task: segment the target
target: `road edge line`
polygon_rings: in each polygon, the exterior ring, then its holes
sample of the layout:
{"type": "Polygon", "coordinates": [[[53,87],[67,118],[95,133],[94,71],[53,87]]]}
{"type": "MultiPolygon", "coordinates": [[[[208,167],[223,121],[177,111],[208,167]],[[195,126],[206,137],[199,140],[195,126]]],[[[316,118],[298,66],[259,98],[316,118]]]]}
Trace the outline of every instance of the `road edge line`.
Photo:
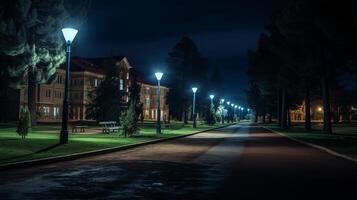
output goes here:
{"type": "Polygon", "coordinates": [[[44,165],[51,164],[64,161],[69,161],[83,158],[93,156],[116,152],[134,148],[147,145],[154,144],[171,140],[187,137],[198,134],[219,129],[227,127],[236,124],[229,124],[218,127],[208,129],[184,135],[175,136],[171,137],[151,140],[134,144],[130,144],[126,145],[95,150],[64,155],[56,156],[45,158],[41,158],[30,160],[21,161],[3,164],[0,164],[0,171],[10,170],[14,169],[31,167],[40,165],[44,165]]]}
{"type": "Polygon", "coordinates": [[[314,148],[318,149],[336,157],[342,158],[353,162],[357,163],[357,159],[354,158],[337,152],[328,148],[324,147],[320,145],[315,144],[297,139],[280,132],[264,126],[258,125],[259,126],[263,128],[279,135],[287,138],[291,140],[305,145],[314,148]]]}

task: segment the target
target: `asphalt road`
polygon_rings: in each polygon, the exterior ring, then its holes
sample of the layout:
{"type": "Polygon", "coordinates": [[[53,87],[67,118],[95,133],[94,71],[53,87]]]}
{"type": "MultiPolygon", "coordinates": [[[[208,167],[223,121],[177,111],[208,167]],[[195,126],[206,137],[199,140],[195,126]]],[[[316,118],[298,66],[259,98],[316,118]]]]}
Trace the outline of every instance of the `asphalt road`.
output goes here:
{"type": "Polygon", "coordinates": [[[355,199],[355,192],[357,188],[357,164],[328,154],[324,152],[295,142],[270,132],[262,128],[246,123],[188,137],[104,155],[38,167],[0,172],[0,200],[11,199],[313,199],[355,199]]]}

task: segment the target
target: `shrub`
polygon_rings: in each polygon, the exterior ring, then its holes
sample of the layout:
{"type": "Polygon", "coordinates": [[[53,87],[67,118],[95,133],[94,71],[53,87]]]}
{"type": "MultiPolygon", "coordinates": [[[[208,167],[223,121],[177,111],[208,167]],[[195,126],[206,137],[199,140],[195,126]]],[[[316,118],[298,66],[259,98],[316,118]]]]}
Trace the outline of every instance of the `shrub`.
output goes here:
{"type": "Polygon", "coordinates": [[[27,107],[22,107],[20,110],[18,126],[17,127],[17,132],[24,140],[27,135],[30,130],[31,126],[31,118],[30,113],[27,107]]]}

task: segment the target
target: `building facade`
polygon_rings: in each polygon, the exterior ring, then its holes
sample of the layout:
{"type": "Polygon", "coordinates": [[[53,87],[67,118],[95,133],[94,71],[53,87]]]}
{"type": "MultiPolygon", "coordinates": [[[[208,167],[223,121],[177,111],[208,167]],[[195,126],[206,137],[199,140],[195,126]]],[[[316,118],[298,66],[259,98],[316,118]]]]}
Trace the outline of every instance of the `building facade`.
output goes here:
{"type": "MultiPolygon", "coordinates": [[[[92,59],[74,58],[71,61],[71,67],[69,87],[69,121],[93,121],[96,119],[91,119],[87,117],[87,110],[91,102],[90,95],[95,95],[95,90],[101,83],[105,77],[105,70],[114,70],[115,75],[118,79],[119,83],[119,90],[124,91],[123,101],[128,103],[129,99],[128,95],[130,84],[130,70],[132,67],[126,57],[111,57],[107,58],[96,58],[92,59]]],[[[57,70],[57,78],[54,82],[47,84],[38,84],[36,89],[37,111],[37,122],[60,122],[62,119],[62,107],[64,95],[65,73],[65,65],[61,65],[57,70]]],[[[20,91],[20,106],[27,105],[27,85],[24,85],[20,91]]],[[[163,113],[169,113],[164,109],[169,109],[164,101],[166,92],[162,92],[163,106],[163,113]]],[[[156,96],[151,96],[150,94],[149,98],[156,98],[156,96]]],[[[143,119],[151,119],[149,116],[143,119]]],[[[152,85],[146,84],[147,88],[152,85]]],[[[149,101],[155,102],[153,99],[149,101]]],[[[142,101],[144,105],[146,102],[142,101]]]]}
{"type": "MultiPolygon", "coordinates": [[[[141,102],[143,105],[143,111],[144,119],[149,120],[156,120],[157,118],[157,103],[158,97],[157,93],[158,89],[157,85],[149,84],[142,81],[139,83],[141,87],[140,92],[140,96],[141,102]]],[[[164,86],[160,86],[160,106],[161,120],[166,121],[168,120],[169,114],[169,109],[168,105],[166,101],[166,97],[170,89],[164,86]]]]}

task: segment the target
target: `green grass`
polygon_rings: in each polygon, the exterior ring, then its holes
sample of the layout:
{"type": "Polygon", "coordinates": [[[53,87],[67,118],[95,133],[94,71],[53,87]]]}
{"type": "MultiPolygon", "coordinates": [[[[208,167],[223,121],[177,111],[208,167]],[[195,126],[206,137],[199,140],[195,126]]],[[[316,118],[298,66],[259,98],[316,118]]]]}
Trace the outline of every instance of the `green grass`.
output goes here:
{"type": "Polygon", "coordinates": [[[0,125],[0,164],[26,160],[50,157],[64,155],[89,151],[138,143],[161,138],[165,138],[188,134],[213,128],[218,127],[221,125],[213,126],[201,125],[197,128],[193,130],[192,125],[184,125],[181,123],[174,122],[168,126],[162,125],[162,134],[158,137],[155,132],[155,123],[151,123],[143,124],[139,134],[133,136],[125,139],[120,133],[110,134],[97,133],[93,134],[69,134],[69,143],[65,145],[58,145],[59,137],[58,133],[61,127],[57,126],[35,126],[24,141],[20,137],[16,132],[16,128],[8,125],[0,125]]]}
{"type": "Polygon", "coordinates": [[[351,156],[352,157],[357,158],[357,136],[349,132],[351,129],[354,133],[357,127],[355,127],[352,125],[350,126],[346,124],[345,127],[339,125],[338,128],[339,132],[335,132],[335,134],[330,135],[322,133],[322,130],[318,129],[313,130],[309,131],[305,130],[302,126],[293,127],[288,130],[284,130],[279,128],[275,125],[267,125],[267,127],[285,134],[290,137],[304,141],[322,146],[335,151],[342,154],[351,156]]]}

